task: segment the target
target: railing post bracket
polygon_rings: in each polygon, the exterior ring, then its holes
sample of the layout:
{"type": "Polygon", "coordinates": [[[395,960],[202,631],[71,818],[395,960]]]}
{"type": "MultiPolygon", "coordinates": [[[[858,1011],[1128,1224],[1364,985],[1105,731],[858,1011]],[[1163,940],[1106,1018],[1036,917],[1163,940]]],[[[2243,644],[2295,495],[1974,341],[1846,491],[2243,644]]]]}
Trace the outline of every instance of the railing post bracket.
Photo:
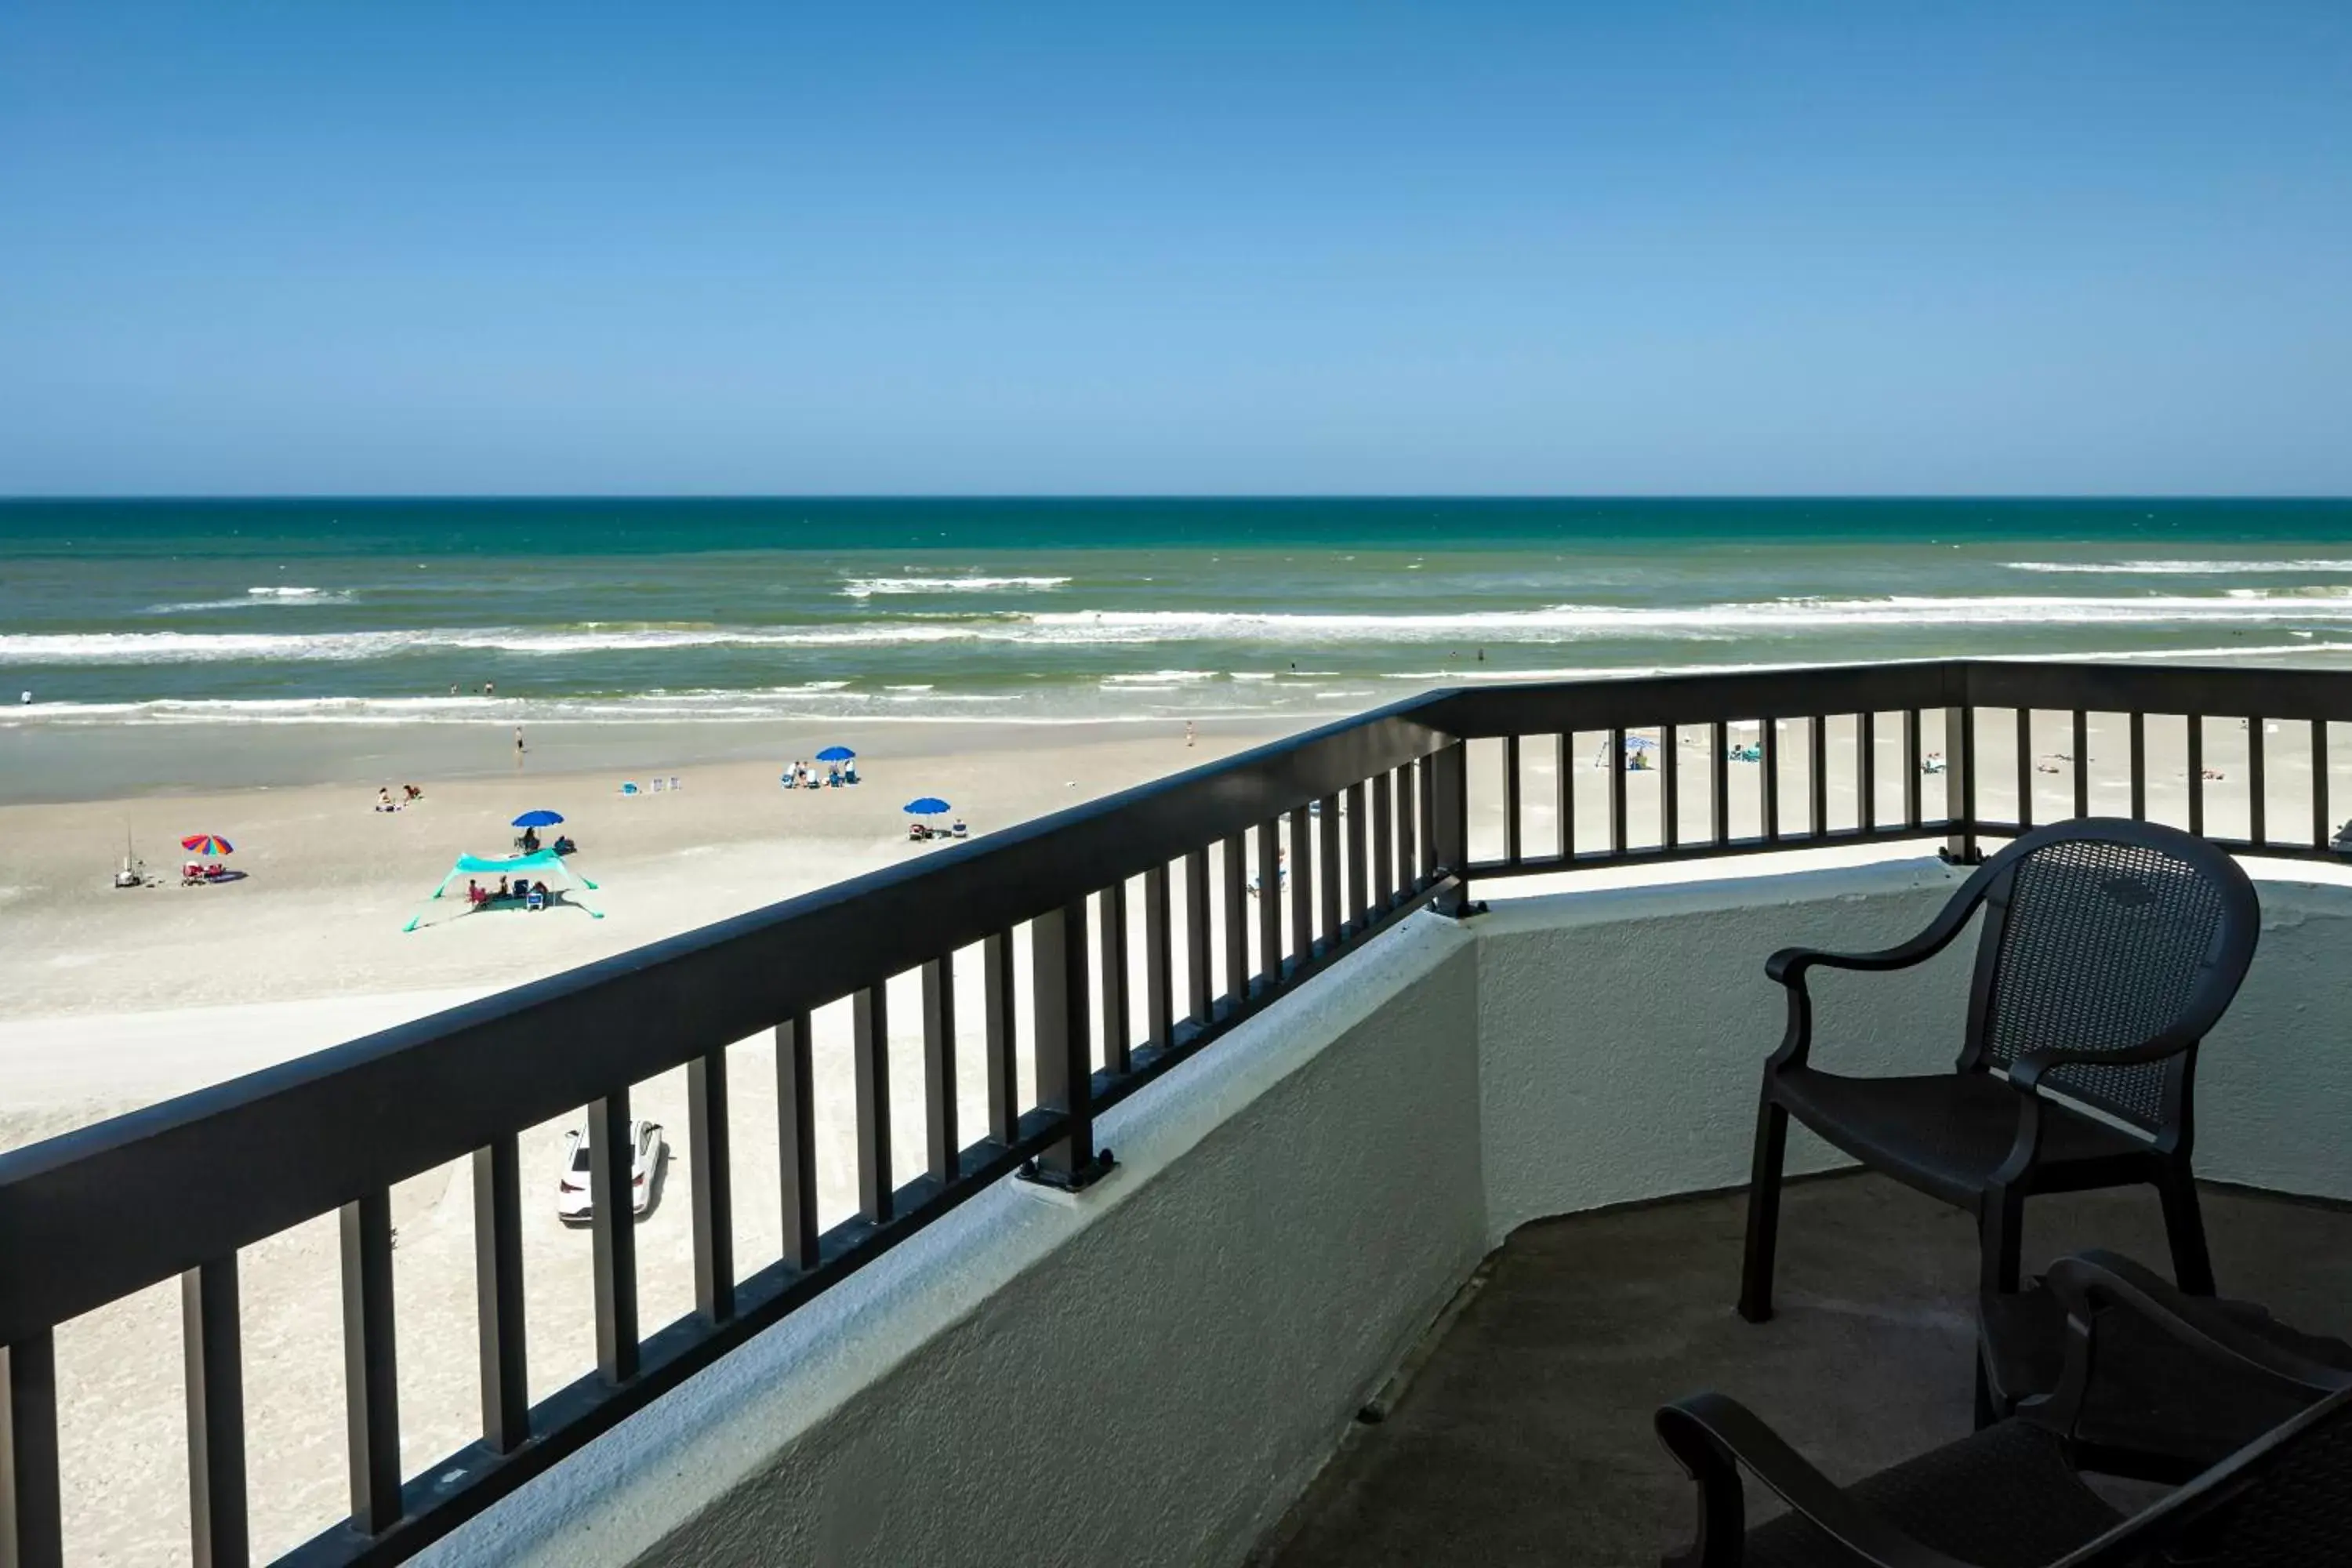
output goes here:
{"type": "Polygon", "coordinates": [[[1025,1161],[1016,1174],[1017,1180],[1055,1192],[1072,1194],[1084,1191],[1111,1173],[1117,1163],[1110,1148],[1098,1150],[1093,1160],[1078,1163],[1068,1173],[1049,1169],[1034,1160],[1025,1161]]]}

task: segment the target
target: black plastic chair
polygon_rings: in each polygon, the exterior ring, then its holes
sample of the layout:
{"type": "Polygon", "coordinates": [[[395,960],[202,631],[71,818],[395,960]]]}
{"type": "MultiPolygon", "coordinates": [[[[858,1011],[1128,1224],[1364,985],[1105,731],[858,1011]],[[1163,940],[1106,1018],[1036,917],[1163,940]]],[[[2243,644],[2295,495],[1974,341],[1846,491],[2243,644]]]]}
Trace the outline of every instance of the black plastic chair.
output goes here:
{"type": "Polygon", "coordinates": [[[2189,1479],[2310,1404],[2309,1388],[2352,1381],[2352,1344],[2282,1323],[2258,1303],[2188,1296],[2131,1258],[2095,1250],[2063,1261],[2020,1294],[1983,1298],[1979,1316],[1981,1426],[2062,1391],[2072,1335],[2116,1300],[2127,1297],[2137,1310],[2115,1312],[2099,1325],[2096,1389],[2078,1405],[2069,1437],[2078,1468],[2172,1484],[2189,1479]],[[2230,1360],[2186,1355],[2165,1324],[2177,1318],[2230,1353],[2230,1360]]]}
{"type": "Polygon", "coordinates": [[[1661,1441],[1699,1488],[1699,1530],[1694,1544],[1664,1559],[1668,1568],[2116,1568],[2182,1561],[2214,1568],[2295,1568],[2352,1561],[2352,1377],[2225,1334],[2218,1337],[2087,1257],[2062,1260],[2051,1272],[2093,1310],[2070,1323],[2065,1371],[2056,1393],[2021,1406],[2017,1416],[1840,1489],[1740,1404],[1717,1393],[1670,1403],[1655,1417],[1661,1441]],[[2168,1341],[2176,1359],[2282,1403],[2285,1415],[2208,1469],[2128,1517],[2080,1480],[2074,1451],[2079,1418],[2109,1380],[2107,1341],[2123,1326],[2168,1341]],[[1754,1475],[1790,1506],[1787,1514],[1748,1530],[1741,1470],[1754,1475]]]}
{"type": "Polygon", "coordinates": [[[2177,1280],[2188,1292],[2210,1296],[2215,1289],[2190,1169],[2193,1072],[2197,1045],[2234,997],[2255,948],[2261,910],[2251,879],[2223,850],[2167,826],[2126,820],[2087,817],[2027,832],[1976,870],[1927,930],[1896,948],[1861,955],[1785,949],[1768,960],[1767,973],[1788,989],[1787,1035],[1763,1072],[1739,1310],[1752,1322],[1769,1317],[1787,1122],[1791,1116],[1867,1165],[1978,1216],[1985,1293],[2017,1291],[2023,1201],[2029,1194],[2151,1183],[2161,1196],[2177,1280]],[[1821,1071],[1809,1063],[1812,1012],[1805,975],[1814,965],[1885,972],[1916,965],[1950,945],[1981,904],[1984,911],[1963,1046],[1953,1073],[1860,1079],[1821,1071]]]}

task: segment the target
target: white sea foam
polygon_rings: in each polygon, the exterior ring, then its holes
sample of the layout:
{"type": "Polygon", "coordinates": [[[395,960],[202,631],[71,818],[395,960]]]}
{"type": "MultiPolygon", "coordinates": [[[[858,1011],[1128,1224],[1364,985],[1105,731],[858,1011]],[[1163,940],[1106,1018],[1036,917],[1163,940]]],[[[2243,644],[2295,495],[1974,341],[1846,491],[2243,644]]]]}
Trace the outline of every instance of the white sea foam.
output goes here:
{"type": "Polygon", "coordinates": [[[2004,562],[2008,569],[2028,573],[2079,574],[2200,575],[2305,573],[2333,574],[2352,574],[2352,559],[2237,560],[2183,560],[2154,559],[2111,562],[2004,562]]]}
{"type": "MultiPolygon", "coordinates": [[[[1138,646],[1208,641],[1263,642],[1279,645],[1546,643],[1612,638],[1727,639],[1749,635],[1795,637],[1832,627],[2290,626],[2352,622],[2352,592],[2244,589],[2214,595],[1914,596],[1812,598],[1664,606],[1559,605],[1542,608],[1406,615],[1094,610],[772,627],[592,623],[568,627],[490,627],[295,633],[166,631],[0,634],[0,665],[131,665],[216,662],[351,662],[447,650],[552,657],[715,647],[824,649],[972,643],[1068,646],[1138,646]]],[[[1213,671],[1171,669],[1150,673],[1157,681],[1212,679],[1213,671]]]]}
{"type": "Polygon", "coordinates": [[[840,590],[841,595],[856,598],[891,595],[1007,591],[1048,591],[1066,586],[1073,580],[1066,576],[996,576],[976,575],[936,575],[848,579],[840,590]]]}
{"type": "Polygon", "coordinates": [[[278,606],[310,606],[353,603],[355,595],[349,591],[304,586],[256,586],[247,588],[243,595],[210,600],[162,604],[150,606],[142,614],[161,615],[278,606]]]}

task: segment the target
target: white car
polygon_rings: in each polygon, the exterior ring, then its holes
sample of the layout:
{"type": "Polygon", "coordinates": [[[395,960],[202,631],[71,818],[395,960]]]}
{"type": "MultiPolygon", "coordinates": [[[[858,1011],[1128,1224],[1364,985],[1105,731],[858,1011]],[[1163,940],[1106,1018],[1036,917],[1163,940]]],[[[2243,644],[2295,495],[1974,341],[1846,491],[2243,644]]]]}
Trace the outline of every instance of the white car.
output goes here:
{"type": "MultiPolygon", "coordinates": [[[[593,1220],[589,1127],[584,1123],[567,1133],[564,1169],[559,1180],[556,1207],[559,1219],[568,1225],[586,1225],[593,1220]]],[[[631,1205],[634,1216],[643,1217],[651,1207],[669,1151],[660,1123],[633,1119],[627,1126],[633,1147],[631,1165],[631,1205]]]]}

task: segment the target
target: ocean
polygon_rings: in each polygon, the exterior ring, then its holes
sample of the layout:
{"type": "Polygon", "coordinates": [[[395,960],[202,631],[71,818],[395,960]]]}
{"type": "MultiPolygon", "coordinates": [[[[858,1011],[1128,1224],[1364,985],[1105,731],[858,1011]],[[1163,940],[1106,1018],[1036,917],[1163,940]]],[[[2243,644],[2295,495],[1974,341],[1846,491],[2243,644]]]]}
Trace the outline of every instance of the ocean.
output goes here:
{"type": "Polygon", "coordinates": [[[0,726],[305,723],[965,720],[996,723],[1347,713],[1441,682],[1955,655],[2341,660],[2352,655],[2352,500],[677,500],[0,501],[0,726]]]}

